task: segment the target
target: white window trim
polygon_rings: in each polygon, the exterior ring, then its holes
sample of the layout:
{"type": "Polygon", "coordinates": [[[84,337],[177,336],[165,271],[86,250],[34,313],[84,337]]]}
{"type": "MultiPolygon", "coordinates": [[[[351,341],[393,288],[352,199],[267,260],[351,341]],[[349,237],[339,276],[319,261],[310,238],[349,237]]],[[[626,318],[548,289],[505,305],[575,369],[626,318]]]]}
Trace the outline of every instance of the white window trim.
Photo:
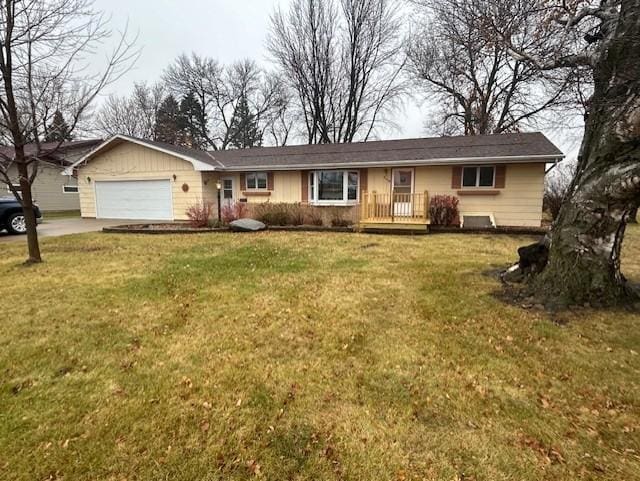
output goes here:
{"type": "Polygon", "coordinates": [[[415,194],[415,168],[414,168],[408,167],[410,168],[393,168],[392,170],[391,181],[391,192],[395,194],[395,178],[397,172],[400,171],[411,171],[411,194],[415,194]]]}
{"type": "Polygon", "coordinates": [[[245,176],[245,190],[256,191],[263,191],[268,190],[269,184],[269,180],[268,182],[269,177],[267,172],[263,171],[256,171],[254,172],[248,172],[245,176]],[[264,175],[265,179],[265,187],[258,187],[258,175],[264,175]],[[249,177],[253,177],[251,176],[255,177],[255,187],[249,187],[249,177]]]}
{"type": "Polygon", "coordinates": [[[71,195],[72,194],[79,194],[79,186],[75,185],[64,185],[63,184],[62,189],[63,194],[71,195]],[[67,188],[70,187],[77,189],[75,192],[70,192],[66,191],[66,187],[67,188]]]}
{"type": "Polygon", "coordinates": [[[495,188],[496,172],[496,165],[471,165],[469,166],[463,166],[462,171],[461,180],[460,184],[462,189],[491,189],[495,188]],[[480,186],[480,167],[491,167],[493,170],[493,177],[491,186],[480,186]],[[476,169],[476,180],[474,186],[464,186],[464,170],[472,168],[476,169]]]}
{"type": "Polygon", "coordinates": [[[235,185],[235,181],[233,177],[231,176],[227,176],[220,179],[221,185],[220,194],[221,192],[221,201],[228,201],[235,202],[236,198],[235,185]],[[227,180],[231,181],[231,189],[225,189],[224,184],[224,183],[227,180]],[[229,199],[224,197],[224,192],[229,190],[231,191],[232,197],[229,199]]]}
{"type": "Polygon", "coordinates": [[[358,205],[360,200],[360,173],[358,170],[350,169],[321,169],[323,170],[310,171],[309,178],[309,202],[311,205],[324,206],[349,206],[358,205]],[[316,174],[319,172],[327,172],[327,171],[343,173],[343,200],[321,200],[317,199],[318,191],[318,177],[316,174]],[[356,199],[348,199],[348,190],[349,185],[348,178],[348,173],[356,173],[357,177],[356,194],[356,199]],[[312,194],[316,197],[317,198],[312,198],[312,194]]]}

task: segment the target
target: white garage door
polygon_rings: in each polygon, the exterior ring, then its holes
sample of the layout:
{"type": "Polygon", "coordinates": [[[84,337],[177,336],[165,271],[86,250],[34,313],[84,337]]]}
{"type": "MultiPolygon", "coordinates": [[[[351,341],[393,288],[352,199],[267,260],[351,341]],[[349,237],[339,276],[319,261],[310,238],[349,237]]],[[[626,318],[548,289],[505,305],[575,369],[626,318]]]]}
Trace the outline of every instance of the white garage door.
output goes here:
{"type": "Polygon", "coordinates": [[[173,220],[172,207],[171,184],[169,180],[145,180],[143,181],[95,181],[95,187],[97,214],[97,218],[116,219],[163,220],[173,220]]]}

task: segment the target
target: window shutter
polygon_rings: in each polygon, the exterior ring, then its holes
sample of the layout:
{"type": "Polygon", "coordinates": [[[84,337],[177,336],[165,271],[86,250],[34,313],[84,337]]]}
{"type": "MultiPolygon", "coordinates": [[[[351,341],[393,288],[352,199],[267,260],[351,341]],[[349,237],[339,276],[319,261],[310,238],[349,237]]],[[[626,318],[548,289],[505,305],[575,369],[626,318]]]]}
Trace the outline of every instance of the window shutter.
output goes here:
{"type": "Polygon", "coordinates": [[[306,203],[309,201],[309,172],[307,171],[301,171],[301,202],[306,203]]]}
{"type": "Polygon", "coordinates": [[[360,177],[360,197],[362,200],[363,194],[362,196],[363,193],[368,191],[368,169],[360,169],[359,175],[360,177]]]}
{"type": "Polygon", "coordinates": [[[274,190],[274,173],[272,172],[268,172],[267,175],[267,190],[272,191],[274,190]]]}
{"type": "Polygon", "coordinates": [[[454,166],[452,169],[452,189],[460,189],[462,185],[462,167],[460,166],[454,166]]]}
{"type": "Polygon", "coordinates": [[[495,188],[500,189],[505,188],[506,180],[506,165],[497,165],[495,168],[495,188]]]}
{"type": "Polygon", "coordinates": [[[241,190],[243,190],[247,189],[246,182],[246,174],[244,173],[240,173],[240,186],[241,190]]]}

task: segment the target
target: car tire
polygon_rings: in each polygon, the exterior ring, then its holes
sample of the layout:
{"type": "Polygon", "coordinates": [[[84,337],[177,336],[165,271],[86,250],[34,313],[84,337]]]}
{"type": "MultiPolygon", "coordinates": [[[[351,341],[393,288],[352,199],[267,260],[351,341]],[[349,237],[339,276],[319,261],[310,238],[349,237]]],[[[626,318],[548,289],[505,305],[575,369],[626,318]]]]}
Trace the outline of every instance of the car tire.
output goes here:
{"type": "Polygon", "coordinates": [[[26,234],[26,223],[25,216],[21,213],[14,213],[9,216],[7,220],[7,229],[10,234],[19,235],[26,234]]]}

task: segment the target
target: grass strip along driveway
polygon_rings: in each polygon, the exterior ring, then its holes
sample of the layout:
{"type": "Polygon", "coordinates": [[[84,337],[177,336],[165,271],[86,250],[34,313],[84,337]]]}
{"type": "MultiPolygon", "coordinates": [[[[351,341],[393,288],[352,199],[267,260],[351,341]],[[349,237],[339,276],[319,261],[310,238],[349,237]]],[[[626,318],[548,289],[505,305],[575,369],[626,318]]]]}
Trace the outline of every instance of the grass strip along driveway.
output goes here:
{"type": "MultiPolygon", "coordinates": [[[[23,268],[24,247],[15,243],[3,245],[0,263],[2,318],[0,325],[0,479],[183,480],[293,479],[298,480],[516,480],[637,479],[640,468],[640,325],[637,312],[580,309],[552,319],[545,312],[503,304],[494,294],[501,286],[490,273],[512,261],[516,247],[531,240],[525,237],[470,235],[438,235],[419,237],[267,232],[254,235],[230,234],[177,236],[83,234],[42,240],[45,264],[23,268]]],[[[628,277],[640,281],[640,228],[630,228],[622,265],[628,277]]]]}

